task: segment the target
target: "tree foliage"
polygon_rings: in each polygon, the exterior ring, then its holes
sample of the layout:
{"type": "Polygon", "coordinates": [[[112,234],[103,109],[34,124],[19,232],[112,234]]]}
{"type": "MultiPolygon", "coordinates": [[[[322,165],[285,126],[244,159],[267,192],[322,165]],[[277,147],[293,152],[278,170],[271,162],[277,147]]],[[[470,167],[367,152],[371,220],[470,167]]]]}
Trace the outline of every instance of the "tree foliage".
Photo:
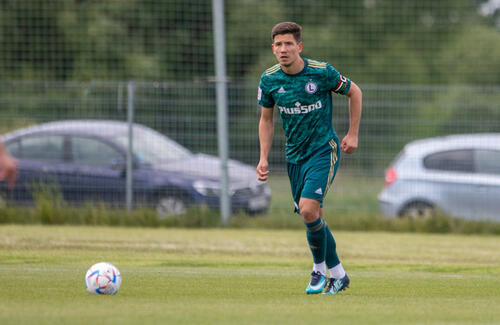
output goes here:
{"type": "MultiPolygon", "coordinates": [[[[398,0],[357,0],[336,3],[320,0],[310,3],[294,0],[272,0],[263,2],[255,0],[226,1],[226,41],[228,73],[232,78],[245,79],[262,68],[270,49],[270,30],[275,23],[285,20],[297,21],[304,26],[305,55],[334,63],[342,71],[361,83],[425,84],[429,83],[498,84],[498,73],[491,73],[491,64],[497,65],[500,49],[499,34],[492,19],[479,15],[478,7],[484,1],[458,0],[426,1],[398,0]],[[457,67],[452,73],[442,67],[457,67]],[[449,78],[454,72],[459,78],[449,78]]],[[[89,0],[2,0],[0,4],[0,79],[75,80],[141,80],[154,81],[206,79],[214,74],[212,14],[211,1],[197,0],[180,1],[176,0],[159,1],[137,0],[122,1],[112,0],[93,1],[89,0]]]]}

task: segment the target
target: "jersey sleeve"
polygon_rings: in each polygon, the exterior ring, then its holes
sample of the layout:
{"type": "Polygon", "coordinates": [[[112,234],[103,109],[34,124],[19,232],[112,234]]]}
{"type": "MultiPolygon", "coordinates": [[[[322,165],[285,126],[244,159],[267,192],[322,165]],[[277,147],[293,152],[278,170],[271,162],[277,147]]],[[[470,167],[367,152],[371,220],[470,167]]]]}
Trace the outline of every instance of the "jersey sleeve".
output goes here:
{"type": "Polygon", "coordinates": [[[338,72],[334,67],[329,64],[327,66],[327,84],[329,89],[334,92],[339,94],[343,94],[343,95],[347,94],[350,88],[351,84],[351,80],[345,77],[338,72]]]}
{"type": "Polygon", "coordinates": [[[275,104],[274,100],[269,91],[269,87],[267,86],[263,75],[260,80],[257,98],[259,105],[268,108],[273,108],[275,104]]]}

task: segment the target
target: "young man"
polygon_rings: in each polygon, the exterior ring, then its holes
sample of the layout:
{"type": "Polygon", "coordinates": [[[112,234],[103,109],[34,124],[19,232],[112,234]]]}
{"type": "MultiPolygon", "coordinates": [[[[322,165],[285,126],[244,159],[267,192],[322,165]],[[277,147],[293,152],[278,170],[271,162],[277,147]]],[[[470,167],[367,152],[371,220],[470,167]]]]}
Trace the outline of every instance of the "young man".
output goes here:
{"type": "Polygon", "coordinates": [[[8,182],[9,187],[13,187],[15,183],[17,176],[17,165],[14,159],[8,153],[5,149],[2,141],[0,139],[0,181],[5,180],[8,182]]]}
{"type": "Polygon", "coordinates": [[[335,294],[349,286],[349,279],[340,262],[336,250],[336,243],[324,219],[322,201],[335,176],[339,162],[340,151],[350,154],[356,151],[358,144],[358,130],[361,116],[362,92],[356,84],[343,76],[328,63],[307,59],[300,56],[303,46],[301,39],[301,26],[292,22],[282,22],[272,28],[272,50],[279,63],[268,69],[262,74],[258,91],[258,100],[261,107],[261,116],[259,125],[260,159],[257,168],[258,179],[265,182],[269,177],[268,158],[274,132],[273,119],[273,106],[278,108],[287,140],[286,149],[287,167],[296,211],[302,216],[307,230],[307,237],[314,262],[310,282],[306,289],[306,293],[311,294],[320,293],[329,282],[323,294],[335,294]],[[332,125],[332,92],[349,96],[350,127],[347,134],[340,143],[332,125]],[[330,270],[330,278],[327,282],[326,267],[330,270]]]}

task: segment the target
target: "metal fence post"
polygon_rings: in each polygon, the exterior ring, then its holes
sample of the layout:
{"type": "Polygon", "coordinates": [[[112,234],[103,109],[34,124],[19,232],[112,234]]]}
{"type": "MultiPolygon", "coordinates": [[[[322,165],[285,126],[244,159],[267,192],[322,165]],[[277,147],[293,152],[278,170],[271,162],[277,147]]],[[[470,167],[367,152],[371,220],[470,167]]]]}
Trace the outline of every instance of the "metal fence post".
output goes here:
{"type": "Polygon", "coordinates": [[[127,111],[128,133],[128,146],[126,160],[126,204],[127,210],[129,213],[132,209],[133,195],[133,185],[132,181],[133,167],[133,131],[134,109],[134,94],[135,86],[133,81],[129,81],[127,87],[128,98],[127,103],[127,111]]]}
{"type": "Polygon", "coordinates": [[[220,180],[221,184],[220,201],[221,206],[220,210],[222,218],[222,225],[227,226],[229,221],[230,213],[229,182],[227,161],[228,163],[228,132],[227,109],[227,84],[225,50],[224,13],[224,0],[212,0],[212,6],[213,23],[215,46],[216,94],[217,100],[217,130],[219,154],[221,164],[220,168],[221,174],[220,180]]]}

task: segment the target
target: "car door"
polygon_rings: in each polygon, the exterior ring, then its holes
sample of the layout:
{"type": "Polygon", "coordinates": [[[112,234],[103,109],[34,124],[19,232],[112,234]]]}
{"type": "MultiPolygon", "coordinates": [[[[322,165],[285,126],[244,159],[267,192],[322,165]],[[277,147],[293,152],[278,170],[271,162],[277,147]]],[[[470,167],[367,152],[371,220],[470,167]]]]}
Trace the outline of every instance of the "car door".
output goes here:
{"type": "Polygon", "coordinates": [[[475,151],[474,159],[476,174],[476,191],[480,194],[477,199],[476,216],[480,219],[492,219],[500,221],[500,150],[491,150],[479,149],[475,151]]]}
{"type": "Polygon", "coordinates": [[[116,168],[116,162],[121,162],[125,161],[124,154],[107,142],[100,138],[89,136],[77,136],[73,135],[69,137],[69,154],[71,167],[71,172],[67,176],[68,185],[65,189],[64,196],[66,200],[76,202],[103,202],[121,204],[125,203],[125,184],[126,180],[124,168],[116,168]]]}
{"type": "Polygon", "coordinates": [[[66,138],[62,135],[40,134],[34,134],[20,137],[6,143],[7,151],[18,161],[18,178],[15,186],[12,191],[7,191],[8,200],[9,199],[19,203],[28,203],[50,190],[52,194],[59,193],[62,186],[60,176],[64,173],[67,167],[67,163],[65,155],[66,138]]]}
{"type": "Polygon", "coordinates": [[[424,167],[428,170],[427,177],[433,184],[438,208],[450,215],[467,218],[474,218],[477,208],[477,201],[480,194],[475,190],[476,177],[474,174],[473,149],[457,149],[455,150],[443,151],[434,153],[428,156],[424,160],[424,167]]]}

